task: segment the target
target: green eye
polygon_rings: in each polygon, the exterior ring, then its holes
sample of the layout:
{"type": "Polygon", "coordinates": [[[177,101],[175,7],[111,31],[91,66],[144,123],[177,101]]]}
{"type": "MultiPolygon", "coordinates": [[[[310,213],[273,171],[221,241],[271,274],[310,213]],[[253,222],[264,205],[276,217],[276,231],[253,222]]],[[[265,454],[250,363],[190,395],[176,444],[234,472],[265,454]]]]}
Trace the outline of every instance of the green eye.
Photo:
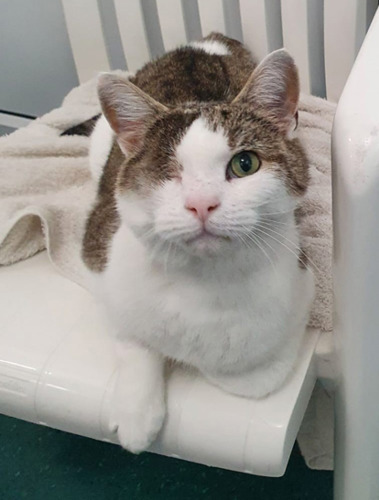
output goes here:
{"type": "Polygon", "coordinates": [[[241,178],[250,175],[254,174],[259,169],[260,165],[260,161],[258,157],[255,153],[248,151],[244,151],[235,155],[231,160],[228,166],[227,172],[228,176],[232,178],[234,177],[241,178]]]}

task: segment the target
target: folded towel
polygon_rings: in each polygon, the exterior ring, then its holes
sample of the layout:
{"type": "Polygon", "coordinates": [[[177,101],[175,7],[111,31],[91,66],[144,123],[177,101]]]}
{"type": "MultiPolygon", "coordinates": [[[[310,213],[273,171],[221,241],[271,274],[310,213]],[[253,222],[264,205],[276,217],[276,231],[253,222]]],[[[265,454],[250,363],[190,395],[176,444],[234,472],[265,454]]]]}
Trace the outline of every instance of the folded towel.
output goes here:
{"type": "Polygon", "coordinates": [[[82,236],[86,217],[95,195],[96,189],[89,172],[88,155],[89,138],[77,136],[60,137],[62,131],[99,113],[100,109],[96,94],[96,82],[93,80],[73,90],[65,99],[61,107],[35,120],[28,126],[0,139],[0,243],[0,264],[7,265],[24,259],[47,247],[51,261],[61,273],[81,285],[86,286],[87,270],[80,257],[82,236]]]}
{"type": "MultiPolygon", "coordinates": [[[[85,287],[88,282],[88,272],[81,259],[81,245],[85,221],[95,197],[96,186],[90,175],[88,159],[89,138],[80,136],[60,136],[63,131],[94,116],[100,112],[96,91],[96,80],[92,80],[71,91],[65,99],[61,107],[39,118],[26,127],[0,139],[0,265],[7,265],[29,257],[46,247],[53,264],[63,275],[85,287]]],[[[332,330],[332,306],[331,257],[332,241],[330,151],[330,137],[335,105],[319,98],[302,95],[299,111],[299,135],[305,147],[310,161],[311,185],[301,206],[300,228],[302,233],[303,247],[316,277],[316,296],[309,325],[326,332],[332,330]]]]}

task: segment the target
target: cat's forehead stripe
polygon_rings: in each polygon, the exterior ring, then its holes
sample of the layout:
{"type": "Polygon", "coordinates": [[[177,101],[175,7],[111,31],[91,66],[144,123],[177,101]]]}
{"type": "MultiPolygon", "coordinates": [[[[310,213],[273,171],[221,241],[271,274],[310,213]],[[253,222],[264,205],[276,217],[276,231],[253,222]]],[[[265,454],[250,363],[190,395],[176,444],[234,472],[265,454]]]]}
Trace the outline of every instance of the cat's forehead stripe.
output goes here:
{"type": "Polygon", "coordinates": [[[228,139],[222,127],[218,127],[215,131],[211,129],[208,123],[202,116],[193,121],[186,131],[176,149],[176,156],[178,161],[181,165],[186,173],[198,173],[199,169],[203,170],[209,168],[209,169],[221,163],[227,163],[230,158],[231,151],[228,143],[228,139]]]}

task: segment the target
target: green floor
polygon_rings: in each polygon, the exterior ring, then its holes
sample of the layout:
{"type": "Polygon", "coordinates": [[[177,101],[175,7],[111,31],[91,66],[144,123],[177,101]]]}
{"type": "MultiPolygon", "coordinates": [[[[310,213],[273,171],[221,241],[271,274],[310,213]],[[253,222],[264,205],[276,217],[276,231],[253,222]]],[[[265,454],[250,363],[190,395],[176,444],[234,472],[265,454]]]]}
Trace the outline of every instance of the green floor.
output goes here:
{"type": "Polygon", "coordinates": [[[146,453],[136,457],[116,446],[42,427],[0,415],[0,500],[11,500],[29,499],[38,500],[141,500],[195,500],[199,499],[224,500],[332,500],[332,473],[308,470],[295,446],[286,475],[278,479],[257,477],[204,466],[146,453]]]}

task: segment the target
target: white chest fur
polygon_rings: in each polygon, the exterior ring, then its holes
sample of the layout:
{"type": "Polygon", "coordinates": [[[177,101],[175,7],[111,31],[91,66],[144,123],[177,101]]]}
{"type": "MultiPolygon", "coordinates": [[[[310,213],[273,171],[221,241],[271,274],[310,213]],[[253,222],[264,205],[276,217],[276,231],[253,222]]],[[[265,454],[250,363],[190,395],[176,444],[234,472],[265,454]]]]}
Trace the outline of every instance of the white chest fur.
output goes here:
{"type": "MultiPolygon", "coordinates": [[[[161,267],[155,268],[149,264],[143,247],[124,224],[115,236],[107,269],[101,277],[101,292],[120,339],[134,339],[166,356],[191,365],[212,376],[219,374],[234,374],[250,371],[272,359],[288,345],[298,344],[312,297],[312,281],[308,272],[298,267],[296,256],[288,252],[283,252],[273,265],[268,262],[266,266],[257,266],[249,272],[248,266],[235,260],[211,265],[206,272],[171,272],[161,267]]],[[[298,349],[294,345],[295,356],[298,349]]]]}

